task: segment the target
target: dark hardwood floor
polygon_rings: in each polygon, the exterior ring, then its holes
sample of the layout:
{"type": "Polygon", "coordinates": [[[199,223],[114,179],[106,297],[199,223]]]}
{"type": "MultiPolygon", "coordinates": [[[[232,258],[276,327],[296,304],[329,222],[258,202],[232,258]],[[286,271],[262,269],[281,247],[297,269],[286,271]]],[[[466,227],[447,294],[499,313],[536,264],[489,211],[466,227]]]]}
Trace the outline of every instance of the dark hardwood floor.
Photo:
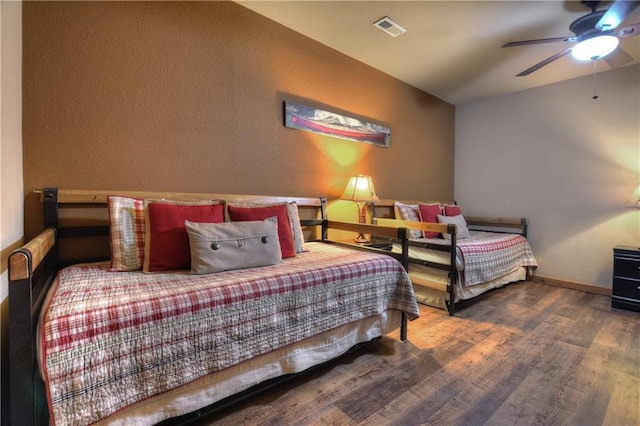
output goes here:
{"type": "Polygon", "coordinates": [[[610,297],[528,282],[508,286],[479,297],[459,310],[454,318],[448,317],[444,311],[421,305],[421,318],[409,323],[408,342],[399,342],[397,332],[353,353],[213,416],[201,419],[196,424],[246,425],[415,425],[419,424],[462,425],[640,425],[640,313],[610,308],[610,297]]]}

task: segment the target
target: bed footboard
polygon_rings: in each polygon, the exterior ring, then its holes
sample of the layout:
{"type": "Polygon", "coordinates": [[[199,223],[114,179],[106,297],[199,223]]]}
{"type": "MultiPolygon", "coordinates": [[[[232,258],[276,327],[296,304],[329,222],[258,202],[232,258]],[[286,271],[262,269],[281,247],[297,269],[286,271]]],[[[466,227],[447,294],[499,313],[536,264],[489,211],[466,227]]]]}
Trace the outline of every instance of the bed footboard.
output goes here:
{"type": "MultiPolygon", "coordinates": [[[[400,261],[406,271],[408,271],[408,265],[409,261],[408,252],[409,242],[408,237],[407,228],[402,226],[391,226],[369,225],[358,223],[325,220],[323,224],[322,236],[322,240],[329,243],[344,245],[357,249],[369,251],[383,251],[381,250],[356,244],[349,244],[333,241],[328,239],[328,229],[348,231],[385,237],[390,240],[399,241],[402,247],[401,254],[389,253],[384,253],[395,258],[400,261]]],[[[403,342],[407,340],[407,317],[403,311],[400,334],[400,338],[403,342]]]]}
{"type": "MultiPolygon", "coordinates": [[[[413,272],[407,267],[412,282],[440,291],[447,292],[449,299],[446,307],[450,316],[453,316],[455,312],[455,288],[458,277],[456,266],[456,243],[457,239],[456,232],[456,226],[451,224],[442,224],[422,222],[415,222],[384,218],[374,218],[376,224],[381,226],[411,229],[448,234],[451,242],[450,246],[437,245],[426,243],[411,241],[407,240],[407,245],[427,247],[436,250],[449,252],[449,264],[445,265],[408,258],[406,263],[417,263],[438,269],[445,270],[448,272],[448,282],[446,285],[432,280],[425,275],[413,272]]],[[[408,246],[407,248],[407,258],[408,256],[408,246]]]]}
{"type": "Polygon", "coordinates": [[[36,342],[36,330],[39,314],[47,292],[55,277],[57,266],[56,232],[54,228],[47,228],[27,244],[11,253],[9,260],[9,383],[10,424],[18,425],[33,425],[46,424],[48,416],[43,384],[37,365],[36,342]]]}

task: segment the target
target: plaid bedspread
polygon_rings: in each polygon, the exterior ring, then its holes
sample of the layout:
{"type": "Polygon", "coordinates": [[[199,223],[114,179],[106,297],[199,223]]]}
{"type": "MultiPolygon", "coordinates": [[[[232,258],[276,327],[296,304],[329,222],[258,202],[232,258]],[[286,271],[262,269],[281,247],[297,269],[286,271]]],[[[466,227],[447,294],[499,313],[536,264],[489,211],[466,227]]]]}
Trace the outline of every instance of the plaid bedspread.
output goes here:
{"type": "Polygon", "coordinates": [[[470,238],[462,239],[457,241],[458,248],[463,258],[464,268],[462,272],[464,285],[469,286],[489,281],[503,276],[521,267],[537,267],[537,263],[527,239],[521,235],[515,234],[495,233],[479,231],[472,231],[470,238]]]}
{"type": "MultiPolygon", "coordinates": [[[[457,239],[457,254],[459,275],[461,279],[461,284],[465,286],[471,286],[487,282],[511,273],[520,267],[529,267],[533,269],[537,268],[537,263],[530,246],[526,238],[518,234],[499,233],[471,230],[469,238],[457,239]]],[[[440,238],[416,239],[416,241],[428,241],[429,243],[450,246],[450,242],[440,238]]]]}
{"type": "Polygon", "coordinates": [[[388,256],[352,250],[321,243],[309,243],[309,251],[275,266],[205,275],[192,275],[181,272],[153,274],[138,272],[108,272],[108,263],[77,265],[60,271],[42,321],[42,349],[45,380],[52,423],[59,425],[91,423],[108,416],[129,405],[188,383],[198,378],[341,325],[390,310],[404,311],[409,319],[416,319],[419,313],[409,278],[399,262],[388,256]]]}

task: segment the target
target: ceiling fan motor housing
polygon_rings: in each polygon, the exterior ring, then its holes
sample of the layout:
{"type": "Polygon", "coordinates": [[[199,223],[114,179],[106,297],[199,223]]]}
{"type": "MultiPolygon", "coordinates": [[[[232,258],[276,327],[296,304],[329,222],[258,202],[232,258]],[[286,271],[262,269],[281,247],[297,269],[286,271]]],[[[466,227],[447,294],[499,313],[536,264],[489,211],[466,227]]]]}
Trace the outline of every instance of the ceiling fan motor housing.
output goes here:
{"type": "Polygon", "coordinates": [[[606,34],[610,32],[596,29],[596,25],[600,20],[606,11],[597,11],[584,16],[580,17],[570,24],[569,29],[577,36],[578,40],[583,40],[592,36],[596,34],[606,34]]]}

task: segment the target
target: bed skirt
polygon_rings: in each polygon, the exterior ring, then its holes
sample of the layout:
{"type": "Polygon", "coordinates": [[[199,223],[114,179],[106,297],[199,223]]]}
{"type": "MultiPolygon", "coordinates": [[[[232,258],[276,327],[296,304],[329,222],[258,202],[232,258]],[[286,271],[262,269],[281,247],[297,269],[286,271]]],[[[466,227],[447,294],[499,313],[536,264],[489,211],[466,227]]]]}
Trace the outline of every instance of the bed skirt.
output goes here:
{"type": "Polygon", "coordinates": [[[97,423],[99,425],[151,425],[166,419],[183,415],[200,409],[273,378],[288,374],[297,373],[335,358],[345,353],[355,345],[366,342],[389,333],[400,327],[401,321],[401,311],[387,311],[381,315],[367,318],[304,340],[296,344],[284,347],[213,374],[204,377],[182,387],[128,407],[124,410],[97,423]]]}
{"type": "MultiPolygon", "coordinates": [[[[521,267],[516,270],[506,275],[482,284],[478,284],[471,286],[462,286],[459,279],[455,287],[456,302],[473,298],[489,290],[502,287],[507,284],[514,282],[526,280],[527,271],[525,267],[521,267]]],[[[413,283],[414,291],[417,301],[422,304],[447,310],[446,302],[448,299],[448,293],[426,287],[413,283]]],[[[438,278],[432,276],[432,280],[447,283],[447,273],[442,273],[438,278]]],[[[412,271],[419,271],[422,267],[419,265],[412,265],[412,271]]],[[[429,268],[433,272],[431,268],[429,268]]]]}

